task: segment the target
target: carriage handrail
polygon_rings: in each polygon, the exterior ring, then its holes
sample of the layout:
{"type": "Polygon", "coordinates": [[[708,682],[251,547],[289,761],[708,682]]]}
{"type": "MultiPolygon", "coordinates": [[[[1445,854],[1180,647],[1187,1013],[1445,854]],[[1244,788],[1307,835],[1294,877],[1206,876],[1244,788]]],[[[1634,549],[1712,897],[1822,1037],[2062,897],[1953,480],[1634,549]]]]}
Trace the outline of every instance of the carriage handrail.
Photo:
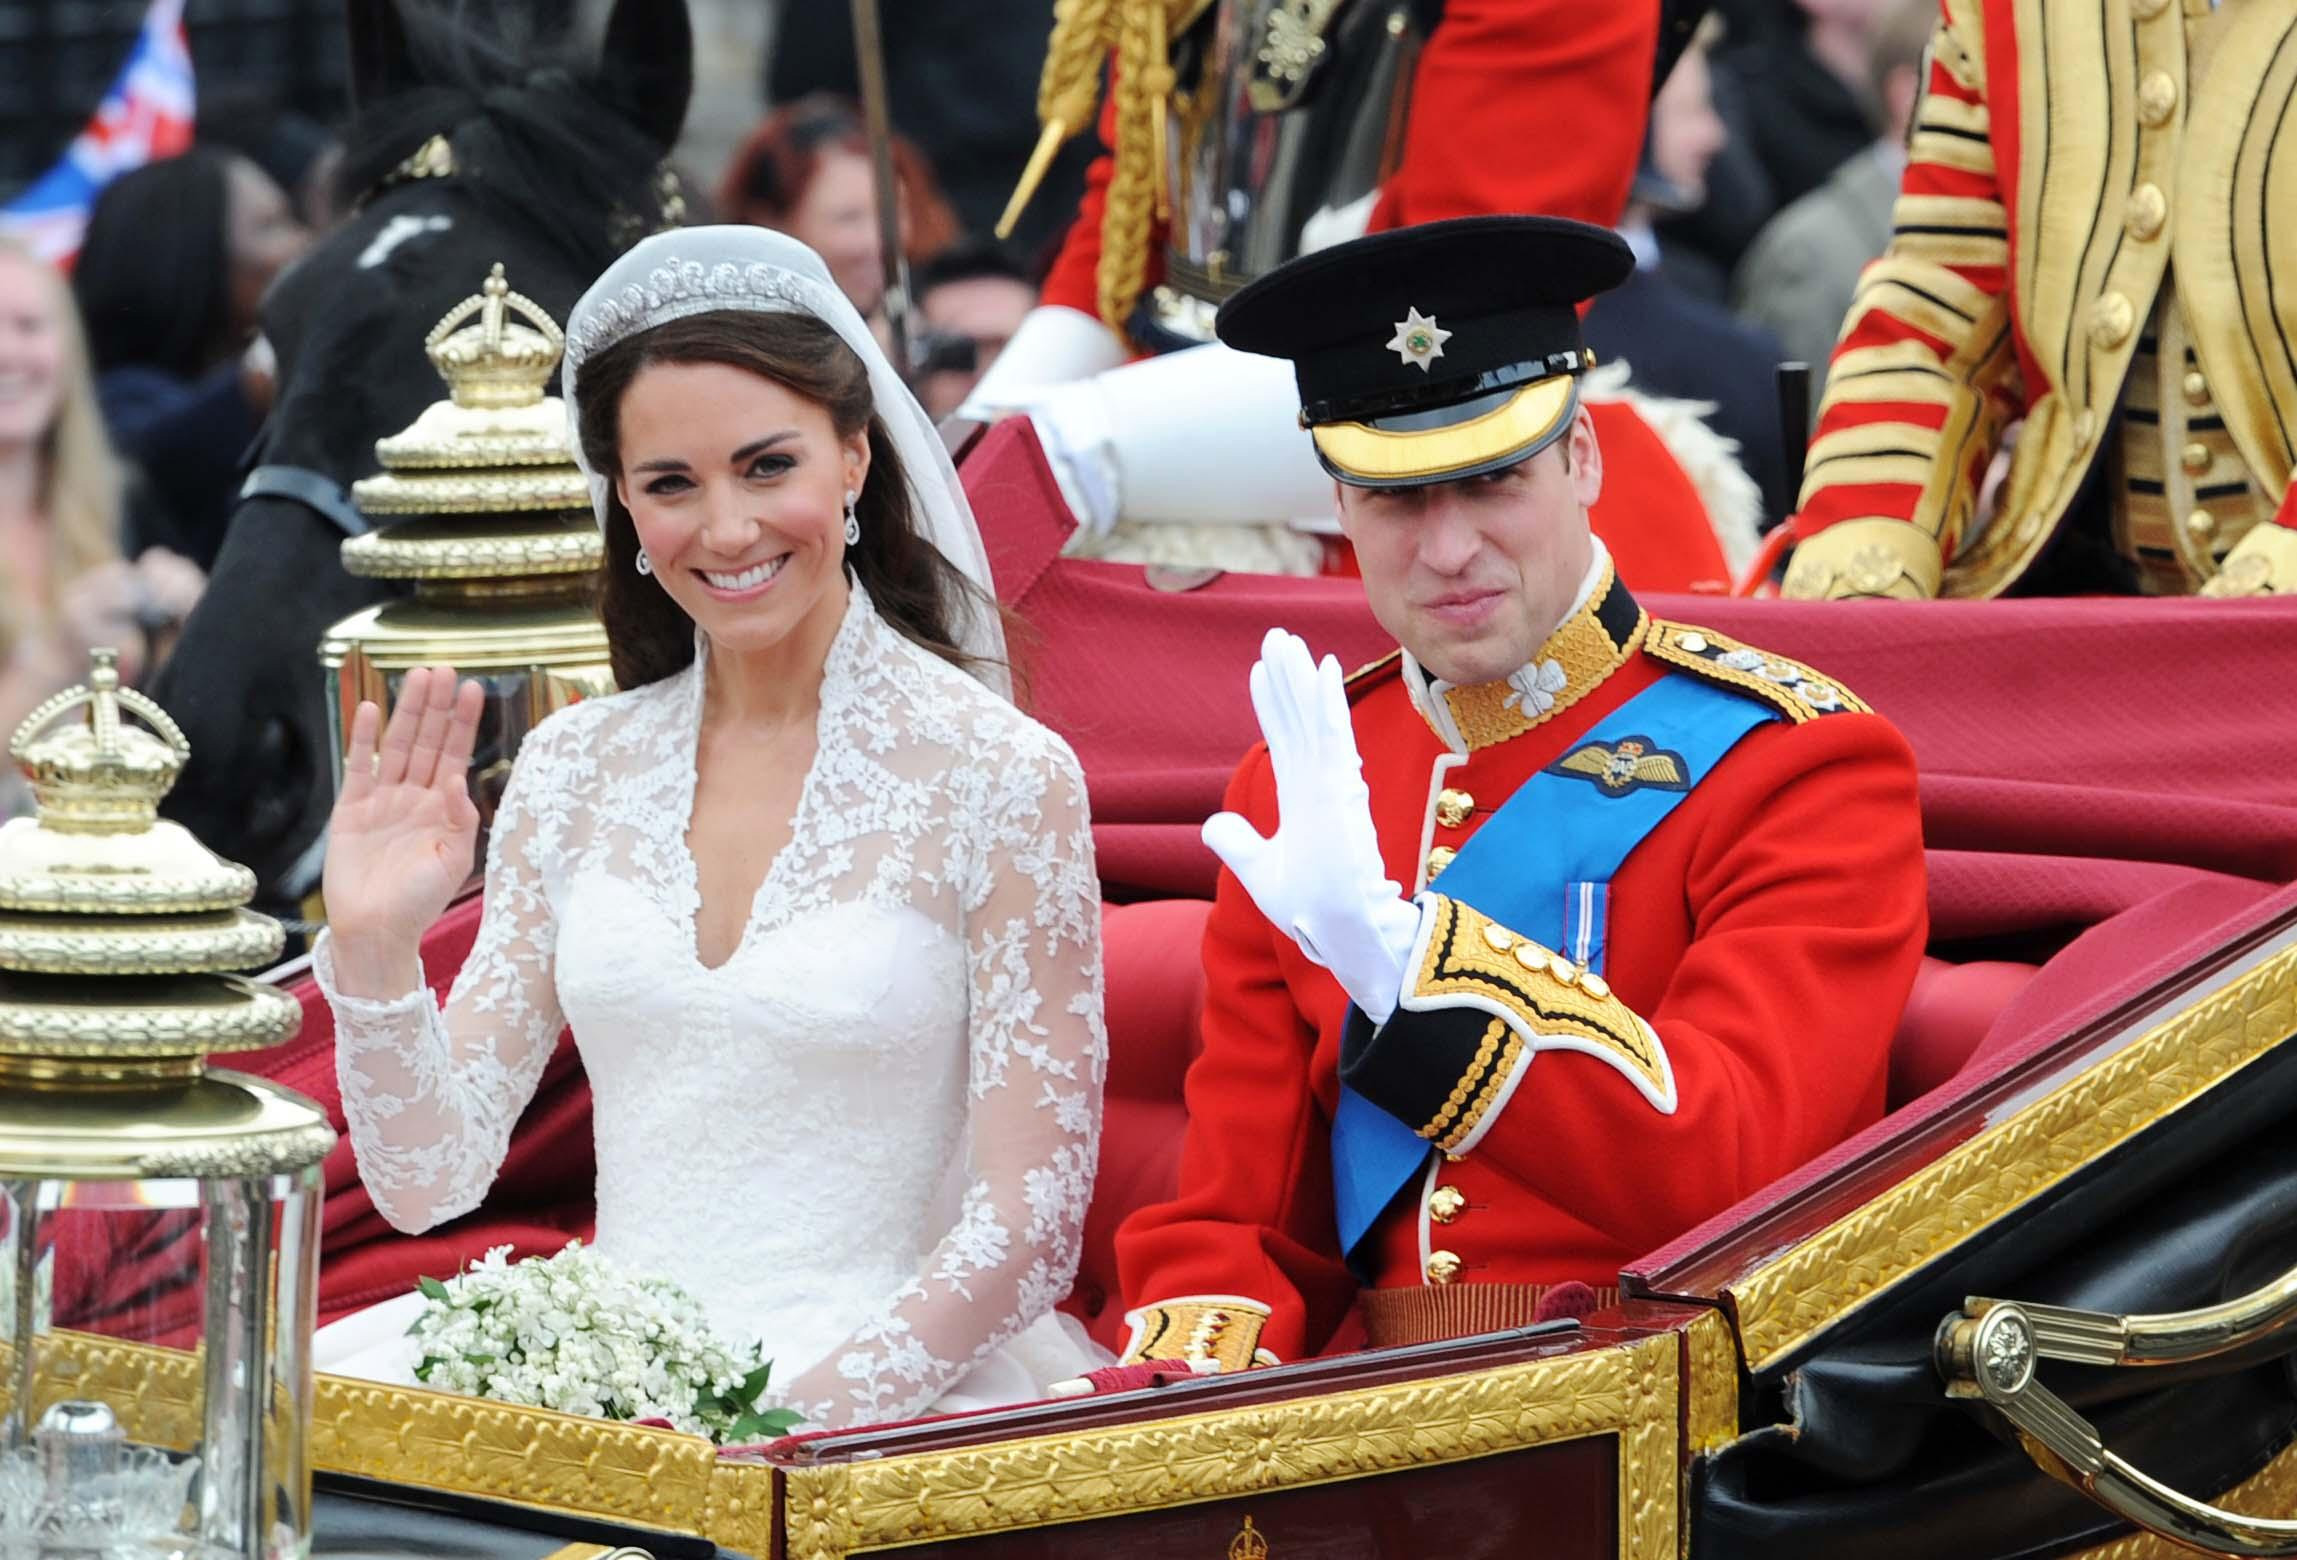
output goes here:
{"type": "Polygon", "coordinates": [[[2152,1366],[2214,1357],[2276,1338],[2297,1322],[2297,1268],[2254,1290],[2216,1305],[2172,1313],[2118,1314],[1976,1297],[1942,1320],[1934,1353],[1949,1397],[1982,1401],[2005,1417],[2038,1467],[2140,1528],[2206,1551],[2226,1556],[2297,1556],[2297,1521],[2252,1517],[2210,1505],[2160,1483],[2109,1450],[2091,1423],[2038,1381],[2034,1369],[2041,1358],[2101,1366],[2152,1366]]]}

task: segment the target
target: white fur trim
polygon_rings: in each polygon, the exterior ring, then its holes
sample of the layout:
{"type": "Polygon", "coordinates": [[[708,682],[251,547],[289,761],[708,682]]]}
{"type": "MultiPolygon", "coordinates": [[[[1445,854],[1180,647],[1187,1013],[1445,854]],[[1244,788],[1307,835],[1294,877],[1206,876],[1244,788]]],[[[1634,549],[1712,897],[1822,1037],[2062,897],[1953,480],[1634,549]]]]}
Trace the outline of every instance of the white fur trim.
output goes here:
{"type": "Polygon", "coordinates": [[[1697,490],[1733,579],[1742,577],[1761,549],[1762,496],[1759,486],[1738,459],[1738,442],[1717,432],[1706,420],[1715,403],[1657,396],[1640,391],[1631,384],[1631,368],[1625,360],[1615,360],[1590,371],[1583,383],[1582,398],[1624,403],[1636,412],[1658,435],[1697,490]]]}

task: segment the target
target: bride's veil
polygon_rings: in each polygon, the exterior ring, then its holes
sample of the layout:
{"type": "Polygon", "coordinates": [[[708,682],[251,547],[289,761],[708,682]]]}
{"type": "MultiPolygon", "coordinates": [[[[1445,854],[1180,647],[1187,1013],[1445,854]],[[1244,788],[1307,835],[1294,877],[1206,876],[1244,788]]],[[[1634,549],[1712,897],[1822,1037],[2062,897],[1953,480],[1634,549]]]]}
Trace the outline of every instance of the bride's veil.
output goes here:
{"type": "Polygon", "coordinates": [[[568,317],[561,387],[576,460],[588,480],[594,511],[603,526],[609,492],[607,480],[591,468],[581,450],[575,387],[582,361],[618,340],[673,319],[723,310],[806,313],[828,323],[868,368],[874,409],[886,428],[911,486],[912,506],[928,542],[982,591],[981,601],[955,603],[957,646],[976,659],[975,675],[1007,697],[1011,693],[1003,631],[993,606],[994,587],[980,533],[957,473],[932,423],[816,252],[788,235],[750,225],[719,225],[677,230],[648,237],[621,256],[584,294],[568,317]]]}

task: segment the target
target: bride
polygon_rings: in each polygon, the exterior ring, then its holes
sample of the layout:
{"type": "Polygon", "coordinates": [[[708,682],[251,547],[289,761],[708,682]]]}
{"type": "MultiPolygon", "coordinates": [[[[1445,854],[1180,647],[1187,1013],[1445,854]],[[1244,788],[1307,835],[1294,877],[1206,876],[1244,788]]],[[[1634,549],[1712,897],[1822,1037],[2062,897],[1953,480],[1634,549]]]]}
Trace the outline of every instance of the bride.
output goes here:
{"type": "MultiPolygon", "coordinates": [[[[1030,1399],[1105,1359],[1054,1306],[1073,1281],[1096,1159],[1104,1062],[1098,897],[1081,770],[1063,741],[1013,708],[985,556],[965,496],[930,424],[812,250],[761,228],[719,227],[657,235],[628,252],[580,300],[566,330],[565,399],[606,545],[602,611],[621,692],[559,712],[527,737],[491,833],[483,927],[442,1011],[425,989],[417,942],[466,875],[478,820],[465,786],[480,694],[445,667],[408,673],[386,730],[374,704],[357,710],[324,873],[330,923],[315,964],[337,1022],[342,1097],[362,1177],[386,1219],[417,1232],[479,1204],[563,1025],[571,1024],[594,1095],[598,1248],[630,1270],[680,1282],[730,1341],[755,1338],[776,1362],[775,1397],[826,1428],[1030,1399]]],[[[322,1331],[321,1368],[411,1380],[411,1295],[322,1331]]]]}

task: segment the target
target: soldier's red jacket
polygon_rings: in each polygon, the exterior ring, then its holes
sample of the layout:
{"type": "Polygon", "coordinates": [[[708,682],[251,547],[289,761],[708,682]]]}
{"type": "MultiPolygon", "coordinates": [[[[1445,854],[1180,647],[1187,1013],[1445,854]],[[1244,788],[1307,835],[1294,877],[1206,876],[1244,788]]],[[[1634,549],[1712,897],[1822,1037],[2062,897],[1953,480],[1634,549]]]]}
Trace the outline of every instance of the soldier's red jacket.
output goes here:
{"type": "MultiPolygon", "coordinates": [[[[1648,618],[1604,567],[1602,583],[1532,661],[1559,667],[1528,698],[1506,682],[1434,693],[1410,659],[1397,656],[1352,680],[1354,722],[1385,867],[1399,883],[1421,886],[1529,776],[1558,761],[1607,714],[1662,677],[1688,671],[1776,705],[1627,856],[1609,886],[1604,979],[1546,961],[1432,882],[1421,940],[1397,1015],[1378,1031],[1392,1081],[1378,1090],[1351,1059],[1351,1084],[1443,1150],[1362,1243],[1371,1267],[1364,1312],[1376,1344],[1458,1334],[1527,1321],[1544,1285],[1613,1285],[1622,1266],[1842,1140],[1883,1111],[1888,1047],[1926,939],[1925,877],[1912,755],[1894,727],[1819,674],[1708,632],[1648,618]],[[1438,996],[1463,965],[1511,985],[1516,1009],[1573,1032],[1577,1049],[1479,1045],[1438,996]],[[1673,1077],[1670,1115],[1636,1082],[1656,1045],[1673,1077]]],[[[1122,1291],[1137,1309],[1132,1357],[1291,1358],[1321,1347],[1359,1292],[1337,1245],[1329,1153],[1349,1003],[1336,982],[1263,918],[1234,877],[1223,870],[1206,932],[1202,1052],[1186,1080],[1189,1121],[1176,1200],[1137,1212],[1117,1237],[1122,1291]]],[[[1246,757],[1226,804],[1271,833],[1279,815],[1265,747],[1246,757]]]]}

